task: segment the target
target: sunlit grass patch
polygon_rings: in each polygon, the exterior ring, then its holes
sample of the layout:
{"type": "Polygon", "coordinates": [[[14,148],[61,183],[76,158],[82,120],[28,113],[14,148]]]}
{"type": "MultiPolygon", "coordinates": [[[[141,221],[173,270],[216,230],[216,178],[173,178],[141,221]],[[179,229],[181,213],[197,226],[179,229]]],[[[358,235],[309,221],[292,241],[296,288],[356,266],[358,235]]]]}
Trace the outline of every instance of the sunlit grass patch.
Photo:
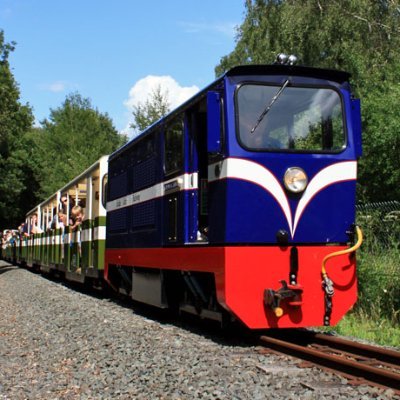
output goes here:
{"type": "Polygon", "coordinates": [[[384,318],[378,319],[373,319],[365,313],[361,312],[352,312],[345,316],[343,320],[336,326],[330,329],[341,335],[348,336],[365,340],[382,345],[391,346],[400,348],[400,326],[393,324],[393,322],[384,318]]]}

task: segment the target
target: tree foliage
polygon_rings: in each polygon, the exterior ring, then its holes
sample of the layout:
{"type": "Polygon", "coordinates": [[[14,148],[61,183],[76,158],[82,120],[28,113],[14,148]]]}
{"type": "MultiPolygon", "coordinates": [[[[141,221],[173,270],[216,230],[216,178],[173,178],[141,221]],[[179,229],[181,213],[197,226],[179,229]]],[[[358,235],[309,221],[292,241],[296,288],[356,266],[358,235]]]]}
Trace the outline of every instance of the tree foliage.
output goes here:
{"type": "Polygon", "coordinates": [[[104,155],[109,154],[125,143],[126,137],[119,135],[107,114],[103,114],[93,108],[89,99],[82,97],[78,92],[67,96],[64,102],[59,108],[50,110],[50,117],[42,122],[43,128],[31,133],[29,140],[36,144],[38,162],[42,165],[39,175],[40,191],[41,196],[47,196],[53,193],[104,155]]]}
{"type": "Polygon", "coordinates": [[[352,73],[354,79],[361,87],[371,72],[384,77],[382,67],[390,65],[395,66],[397,60],[400,28],[399,23],[400,14],[397,1],[373,0],[284,0],[280,1],[264,0],[247,0],[245,20],[238,30],[236,47],[232,53],[223,57],[216,69],[218,75],[234,65],[250,63],[270,63],[278,53],[296,54],[303,65],[332,68],[345,69],[352,73]]]}
{"type": "Polygon", "coordinates": [[[245,0],[246,16],[237,33],[236,46],[233,52],[223,57],[216,69],[217,76],[235,65],[254,63],[271,63],[278,53],[296,54],[301,64],[318,67],[341,69],[349,71],[352,75],[352,81],[355,92],[362,100],[364,149],[364,155],[360,163],[360,177],[361,189],[359,193],[364,200],[380,200],[400,198],[399,140],[400,134],[400,116],[396,109],[400,92],[400,71],[398,64],[400,57],[400,11],[398,1],[391,0],[245,0]]]}
{"type": "Polygon", "coordinates": [[[10,52],[14,51],[14,47],[15,43],[5,43],[4,36],[4,32],[0,30],[0,227],[9,226],[16,224],[21,214],[21,205],[25,200],[29,201],[29,194],[26,189],[30,173],[29,167],[25,162],[27,154],[23,145],[24,135],[28,132],[32,125],[33,121],[33,117],[30,106],[20,104],[20,94],[18,86],[11,71],[8,59],[10,52]]]}
{"type": "Polygon", "coordinates": [[[139,103],[138,105],[133,107],[133,111],[134,121],[130,126],[137,133],[142,131],[167,114],[170,110],[170,106],[167,93],[163,93],[160,86],[157,86],[151,93],[149,98],[143,103],[139,103]]]}

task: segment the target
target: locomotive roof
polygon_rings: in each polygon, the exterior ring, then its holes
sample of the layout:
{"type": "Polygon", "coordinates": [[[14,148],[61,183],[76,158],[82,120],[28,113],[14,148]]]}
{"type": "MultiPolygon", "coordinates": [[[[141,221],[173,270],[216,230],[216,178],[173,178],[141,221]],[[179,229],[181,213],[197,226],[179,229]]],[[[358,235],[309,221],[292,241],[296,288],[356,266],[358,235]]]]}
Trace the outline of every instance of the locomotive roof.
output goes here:
{"type": "Polygon", "coordinates": [[[297,76],[310,77],[338,82],[341,83],[348,81],[350,77],[349,73],[344,71],[328,69],[316,68],[301,66],[295,66],[274,64],[272,65],[244,65],[235,67],[226,72],[225,76],[248,75],[293,75],[297,76]]]}
{"type": "Polygon", "coordinates": [[[293,66],[287,65],[274,64],[270,65],[244,65],[234,67],[218,78],[213,82],[184,103],[159,120],[154,123],[133,139],[117,150],[108,157],[110,161],[133,145],[153,132],[159,126],[167,123],[177,115],[204,98],[209,90],[217,87],[223,81],[225,77],[245,75],[290,75],[308,77],[333,81],[339,83],[343,83],[349,80],[350,74],[344,71],[300,66],[293,66]]]}

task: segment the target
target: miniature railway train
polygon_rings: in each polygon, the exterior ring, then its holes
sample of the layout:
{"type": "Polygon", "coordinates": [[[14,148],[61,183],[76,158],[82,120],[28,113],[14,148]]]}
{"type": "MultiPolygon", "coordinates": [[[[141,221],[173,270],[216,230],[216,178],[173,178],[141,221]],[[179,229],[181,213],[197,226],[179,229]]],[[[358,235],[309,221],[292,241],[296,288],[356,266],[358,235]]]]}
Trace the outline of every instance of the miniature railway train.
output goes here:
{"type": "Polygon", "coordinates": [[[67,280],[83,282],[102,282],[140,302],[220,320],[228,316],[240,320],[251,329],[301,327],[336,324],[355,303],[357,296],[355,241],[362,234],[355,225],[355,192],[358,158],[361,154],[360,100],[352,98],[348,74],[344,72],[291,65],[282,56],[279,63],[272,65],[252,65],[233,68],[181,106],[157,122],[110,156],[105,156],[76,178],[28,213],[25,222],[28,232],[3,248],[3,257],[21,264],[64,275],[67,280]],[[61,228],[59,222],[51,227],[62,197],[69,205],[78,204],[83,208],[85,217],[79,229],[61,228]],[[41,233],[32,233],[36,213],[41,233]]]}

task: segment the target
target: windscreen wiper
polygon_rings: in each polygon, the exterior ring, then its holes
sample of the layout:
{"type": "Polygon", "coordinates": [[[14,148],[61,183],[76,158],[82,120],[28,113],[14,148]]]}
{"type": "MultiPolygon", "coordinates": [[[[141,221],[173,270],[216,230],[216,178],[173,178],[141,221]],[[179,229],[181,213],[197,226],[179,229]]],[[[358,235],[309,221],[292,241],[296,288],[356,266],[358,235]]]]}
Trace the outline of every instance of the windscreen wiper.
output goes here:
{"type": "Polygon", "coordinates": [[[279,89],[269,104],[263,111],[260,115],[255,125],[251,130],[250,133],[254,133],[254,132],[260,124],[264,118],[265,116],[270,110],[272,106],[282,93],[289,83],[290,82],[288,78],[279,89]]]}

